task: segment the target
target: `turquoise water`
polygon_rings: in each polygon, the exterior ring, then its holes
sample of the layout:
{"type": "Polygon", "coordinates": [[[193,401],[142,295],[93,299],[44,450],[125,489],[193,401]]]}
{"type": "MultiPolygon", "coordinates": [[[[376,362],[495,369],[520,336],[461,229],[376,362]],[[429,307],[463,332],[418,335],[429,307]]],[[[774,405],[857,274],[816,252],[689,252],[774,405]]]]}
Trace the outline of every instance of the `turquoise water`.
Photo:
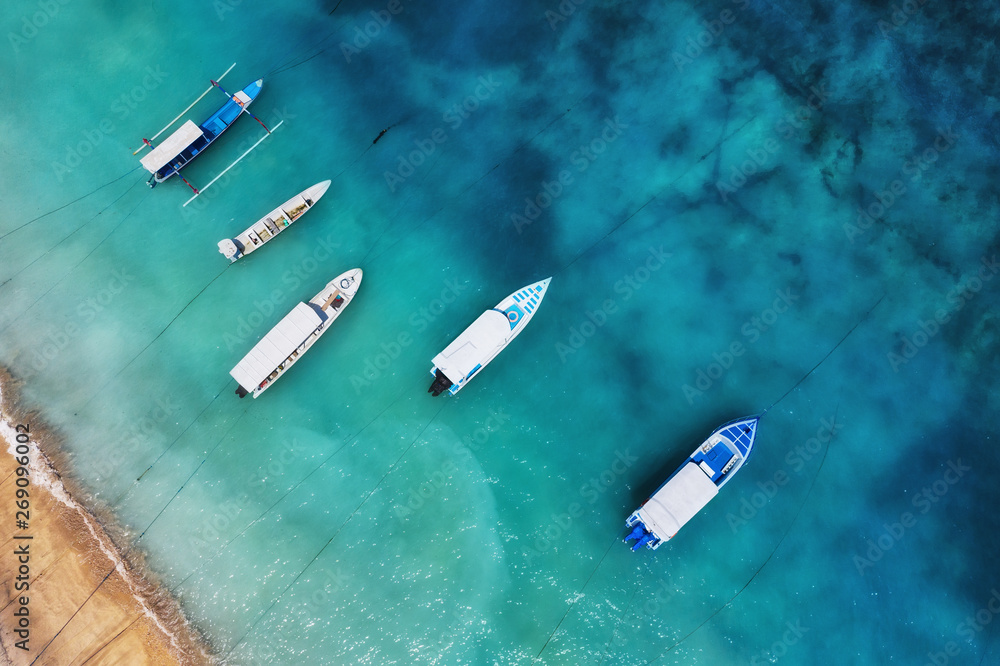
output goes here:
{"type": "MultiPolygon", "coordinates": [[[[5,8],[0,153],[0,362],[25,383],[22,398],[63,434],[71,472],[128,530],[130,540],[218,652],[232,663],[532,663],[799,663],[995,663],[996,532],[992,420],[997,414],[997,142],[996,9],[988,5],[750,2],[451,4],[292,2],[266,8],[234,1],[133,4],[16,2],[5,8]],[[263,75],[265,88],[250,110],[276,132],[196,201],[176,178],[149,191],[132,152],[235,62],[223,84],[230,92],[263,75]],[[707,509],[659,551],[633,554],[619,542],[624,519],[716,425],[761,410],[781,398],[760,424],[755,458],[707,509]],[[355,265],[366,271],[356,302],[305,359],[256,401],[237,399],[228,371],[293,305],[355,265]],[[550,275],[553,285],[527,331],[455,398],[428,396],[430,359],[485,309],[516,289],[550,275]],[[334,183],[315,209],[261,252],[229,266],[215,246],[296,192],[330,177],[334,183]],[[884,300],[809,378],[782,398],[884,296],[884,300]]],[[[263,135],[259,124],[243,118],[183,175],[202,187],[263,135]]],[[[215,90],[187,116],[200,123],[224,99],[215,90]]]]}

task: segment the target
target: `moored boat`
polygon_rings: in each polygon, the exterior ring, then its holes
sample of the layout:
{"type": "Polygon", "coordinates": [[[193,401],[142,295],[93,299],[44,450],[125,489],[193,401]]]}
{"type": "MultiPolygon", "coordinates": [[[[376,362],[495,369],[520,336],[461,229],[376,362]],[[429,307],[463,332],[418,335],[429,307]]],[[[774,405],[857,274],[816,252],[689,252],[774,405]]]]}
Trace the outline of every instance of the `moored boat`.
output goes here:
{"type": "Polygon", "coordinates": [[[340,315],[353,299],[360,285],[363,274],[361,268],[354,268],[334,278],[313,298],[307,303],[301,302],[258,342],[230,372],[239,384],[236,393],[242,398],[251,392],[255,399],[270,386],[303,356],[340,315]]]}
{"type": "Polygon", "coordinates": [[[331,180],[327,180],[310,187],[288,200],[252,225],[234,238],[219,241],[218,246],[220,252],[232,262],[252,252],[272,239],[298,219],[314,205],[325,193],[331,184],[331,180]]]}
{"type": "Polygon", "coordinates": [[[437,396],[446,391],[453,396],[459,391],[509,344],[526,326],[537,310],[548,288],[551,277],[518,290],[501,301],[496,307],[486,311],[441,352],[433,358],[431,373],[435,378],[428,391],[437,396]]]}
{"type": "Polygon", "coordinates": [[[635,551],[644,546],[654,550],[670,539],[714,498],[722,487],[743,467],[753,450],[759,416],[734,420],[718,427],[684,462],[659,489],[642,504],[626,521],[626,527],[632,529],[624,541],[636,540],[631,550],[635,551]]]}
{"type": "Polygon", "coordinates": [[[154,149],[149,153],[140,159],[142,166],[152,174],[148,184],[152,187],[176,174],[213,142],[244,112],[260,93],[262,86],[262,79],[258,79],[230,97],[219,109],[199,126],[189,119],[178,129],[157,146],[153,147],[149,141],[144,139],[145,143],[154,149]]]}

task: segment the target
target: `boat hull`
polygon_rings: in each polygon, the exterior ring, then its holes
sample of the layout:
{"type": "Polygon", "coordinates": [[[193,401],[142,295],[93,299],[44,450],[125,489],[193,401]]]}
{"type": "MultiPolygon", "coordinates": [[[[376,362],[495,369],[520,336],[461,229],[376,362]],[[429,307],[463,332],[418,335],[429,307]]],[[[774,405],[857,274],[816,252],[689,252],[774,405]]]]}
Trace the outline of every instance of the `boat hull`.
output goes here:
{"type": "Polygon", "coordinates": [[[262,79],[258,79],[234,95],[205,121],[199,125],[202,135],[183,150],[167,164],[157,169],[153,174],[152,178],[157,184],[164,181],[175,175],[201,153],[229,128],[242,113],[258,96],[262,88],[262,79]]]}
{"type": "Polygon", "coordinates": [[[237,393],[241,398],[248,394],[256,398],[269,388],[295,364],[331,326],[353,300],[362,281],[363,271],[359,268],[354,268],[337,276],[307,303],[300,303],[253,348],[230,372],[238,384],[237,393]],[[292,337],[297,331],[299,336],[292,337]]]}
{"type": "Polygon", "coordinates": [[[329,179],[310,187],[285,202],[260,219],[234,238],[222,240],[218,242],[219,251],[232,262],[251,253],[273,239],[312,208],[326,192],[331,184],[329,179]]]}
{"type": "Polygon", "coordinates": [[[637,540],[632,549],[637,550],[643,546],[654,550],[675,536],[680,529],[707,505],[744,465],[753,451],[759,417],[747,417],[729,422],[717,428],[647,500],[626,520],[626,527],[631,530],[625,541],[637,540]]]}
{"type": "Polygon", "coordinates": [[[534,315],[547,291],[551,277],[518,290],[504,299],[495,307],[485,312],[440,353],[433,358],[431,374],[436,378],[428,391],[437,396],[446,391],[451,395],[455,395],[500,353],[523,330],[534,315]]]}

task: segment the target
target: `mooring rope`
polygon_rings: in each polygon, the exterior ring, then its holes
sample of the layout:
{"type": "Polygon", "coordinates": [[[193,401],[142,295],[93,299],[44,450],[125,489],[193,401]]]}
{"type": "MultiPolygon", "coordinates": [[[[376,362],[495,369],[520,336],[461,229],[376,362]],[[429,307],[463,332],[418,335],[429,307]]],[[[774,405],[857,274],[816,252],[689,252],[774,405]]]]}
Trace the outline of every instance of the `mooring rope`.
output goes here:
{"type": "Polygon", "coordinates": [[[118,177],[65,204],[61,205],[25,222],[11,230],[0,235],[0,240],[42,219],[71,205],[89,197],[98,191],[122,179],[142,167],[137,166],[118,177]]]}
{"type": "Polygon", "coordinates": [[[385,480],[398,466],[400,462],[434,422],[442,411],[451,401],[442,404],[418,434],[397,458],[368,494],[361,501],[354,510],[306,565],[284,589],[274,598],[272,602],[255,620],[235,644],[225,653],[226,658],[249,636],[260,622],[270,614],[273,609],[281,599],[322,554],[341,532],[344,528],[373,495],[385,480]]]}

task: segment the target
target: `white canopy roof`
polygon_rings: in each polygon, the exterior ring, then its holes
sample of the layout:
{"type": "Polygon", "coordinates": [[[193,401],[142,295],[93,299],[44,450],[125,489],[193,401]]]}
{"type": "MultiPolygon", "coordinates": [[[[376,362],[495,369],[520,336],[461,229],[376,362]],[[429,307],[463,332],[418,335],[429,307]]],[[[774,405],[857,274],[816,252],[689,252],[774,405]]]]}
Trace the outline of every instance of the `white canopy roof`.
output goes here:
{"type": "Polygon", "coordinates": [[[648,529],[663,540],[671,538],[712,499],[718,494],[718,488],[694,462],[688,462],[661,488],[656,492],[638,512],[641,519],[648,529]]]}
{"type": "Polygon", "coordinates": [[[433,364],[453,382],[458,383],[480,365],[490,360],[507,341],[511,334],[511,327],[505,314],[496,310],[489,310],[476,319],[471,325],[439,354],[433,358],[433,364]]]}
{"type": "Polygon", "coordinates": [[[324,320],[313,308],[305,303],[300,303],[277,324],[233,369],[230,373],[245,390],[252,391],[300,346],[316,329],[324,320]]]}
{"type": "Polygon", "coordinates": [[[196,140],[203,135],[203,131],[193,121],[188,120],[183,125],[149,153],[140,160],[143,167],[152,173],[156,173],[161,168],[168,163],[196,140]]]}

